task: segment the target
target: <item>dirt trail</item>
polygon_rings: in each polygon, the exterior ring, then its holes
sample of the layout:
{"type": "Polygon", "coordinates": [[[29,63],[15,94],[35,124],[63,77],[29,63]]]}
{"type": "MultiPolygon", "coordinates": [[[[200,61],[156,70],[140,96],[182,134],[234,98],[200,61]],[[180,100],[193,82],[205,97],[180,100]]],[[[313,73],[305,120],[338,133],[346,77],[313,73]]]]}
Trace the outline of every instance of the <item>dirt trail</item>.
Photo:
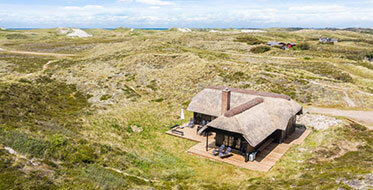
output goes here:
{"type": "Polygon", "coordinates": [[[0,48],[0,52],[1,51],[10,53],[21,54],[36,55],[47,56],[62,57],[75,56],[74,54],[67,54],[51,53],[46,53],[36,52],[20,51],[11,50],[7,50],[0,48]]]}
{"type": "Polygon", "coordinates": [[[306,112],[317,113],[335,116],[340,116],[348,118],[356,121],[366,125],[369,129],[373,129],[373,111],[364,111],[346,110],[342,110],[331,108],[308,107],[307,107],[304,108],[306,112]]]}
{"type": "Polygon", "coordinates": [[[51,60],[53,61],[48,61],[44,66],[43,64],[42,71],[43,71],[47,70],[49,65],[50,64],[56,61],[57,60],[51,60]]]}

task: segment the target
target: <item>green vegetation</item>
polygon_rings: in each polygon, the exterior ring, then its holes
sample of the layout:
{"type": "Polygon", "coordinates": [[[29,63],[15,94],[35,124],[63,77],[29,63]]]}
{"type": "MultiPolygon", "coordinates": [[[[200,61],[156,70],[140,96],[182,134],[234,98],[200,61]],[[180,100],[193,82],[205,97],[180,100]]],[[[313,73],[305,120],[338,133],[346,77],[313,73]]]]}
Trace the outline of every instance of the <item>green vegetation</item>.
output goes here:
{"type": "Polygon", "coordinates": [[[112,96],[112,95],[105,94],[101,96],[100,100],[103,101],[110,99],[112,96]]]}
{"type": "Polygon", "coordinates": [[[19,34],[15,33],[13,34],[8,34],[5,36],[8,40],[19,39],[27,39],[28,38],[27,35],[19,34]]]}
{"type": "Polygon", "coordinates": [[[366,57],[369,59],[373,59],[373,51],[369,53],[367,53],[366,57]]]}
{"type": "Polygon", "coordinates": [[[310,44],[306,42],[305,43],[301,43],[296,46],[295,48],[298,49],[299,48],[301,50],[309,50],[310,48],[310,44]]]}
{"type": "MultiPolygon", "coordinates": [[[[293,146],[268,173],[247,170],[195,156],[185,152],[196,143],[164,134],[170,126],[187,122],[179,120],[179,111],[186,108],[194,94],[208,85],[223,85],[286,94],[303,104],[352,109],[346,105],[345,92],[356,105],[353,109],[373,109],[373,65],[364,59],[372,49],[373,36],[365,33],[339,30],[303,30],[295,28],[282,29],[270,28],[267,32],[244,35],[229,29],[214,34],[205,29],[198,29],[191,33],[137,30],[132,32],[125,27],[114,30],[88,30],[94,36],[90,38],[69,38],[52,29],[24,31],[0,31],[0,48],[22,51],[61,53],[71,53],[75,56],[61,57],[0,52],[0,189],[225,189],[349,189],[342,180],[353,180],[372,172],[372,131],[363,126],[346,120],[338,126],[322,131],[314,130],[304,143],[293,146]],[[299,44],[295,51],[286,51],[261,45],[264,40],[290,42],[299,44]],[[342,40],[333,46],[316,43],[320,36],[331,36],[342,40]],[[7,147],[14,149],[18,155],[10,154],[7,147]]],[[[185,112],[187,120],[193,113],[185,112]]]]}
{"type": "Polygon", "coordinates": [[[88,106],[88,103],[86,97],[76,89],[74,85],[67,85],[63,83],[55,81],[47,77],[40,77],[31,83],[15,82],[0,83],[0,101],[2,102],[0,105],[0,120],[3,125],[15,127],[30,127],[35,130],[46,129],[46,130],[57,129],[54,125],[63,125],[68,128],[68,122],[73,127],[76,119],[84,108],[88,106]],[[40,125],[45,126],[43,129],[40,125]]]}
{"type": "Polygon", "coordinates": [[[258,39],[258,38],[251,36],[239,36],[241,37],[237,37],[235,41],[238,42],[244,42],[248,44],[249,45],[256,45],[264,43],[264,41],[258,39]]]}
{"type": "Polygon", "coordinates": [[[267,46],[257,46],[252,48],[251,47],[250,52],[255,53],[259,54],[257,53],[263,53],[271,50],[271,48],[267,46]]]}
{"type": "Polygon", "coordinates": [[[253,185],[249,187],[255,189],[261,188],[268,189],[275,187],[292,188],[302,189],[307,188],[315,189],[321,186],[326,189],[339,187],[346,188],[347,186],[341,181],[344,179],[354,179],[353,175],[362,175],[371,173],[372,167],[370,165],[372,162],[371,156],[372,152],[372,131],[369,132],[357,124],[348,125],[336,128],[333,132],[329,131],[321,132],[314,132],[306,142],[308,144],[301,147],[292,147],[291,153],[287,154],[285,158],[274,168],[272,179],[269,177],[254,178],[249,180],[253,185]],[[312,141],[322,136],[337,135],[336,139],[331,140],[322,140],[319,142],[312,141]],[[302,153],[298,148],[304,148],[307,152],[311,147],[315,148],[313,153],[302,153]],[[302,164],[296,162],[301,156],[302,164]],[[347,149],[354,149],[352,152],[347,149]],[[348,145],[343,145],[344,142],[348,145]],[[351,172],[354,173],[351,177],[351,172]]]}
{"type": "Polygon", "coordinates": [[[23,73],[30,73],[38,71],[42,69],[43,65],[44,65],[50,60],[52,60],[50,58],[43,56],[45,57],[40,56],[28,55],[17,54],[7,53],[0,52],[0,62],[2,62],[9,63],[12,71],[23,73]]]}

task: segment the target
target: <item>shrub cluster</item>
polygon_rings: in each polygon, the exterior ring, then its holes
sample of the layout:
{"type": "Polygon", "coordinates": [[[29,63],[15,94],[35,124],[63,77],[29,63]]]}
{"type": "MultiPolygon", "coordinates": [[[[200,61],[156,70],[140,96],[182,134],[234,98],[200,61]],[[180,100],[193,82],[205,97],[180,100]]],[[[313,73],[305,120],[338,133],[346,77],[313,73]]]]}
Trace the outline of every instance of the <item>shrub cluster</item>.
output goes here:
{"type": "Polygon", "coordinates": [[[301,43],[296,46],[298,48],[301,50],[309,50],[310,48],[310,44],[306,42],[305,43],[301,43]]]}
{"type": "Polygon", "coordinates": [[[269,51],[271,48],[267,46],[257,46],[252,48],[251,47],[250,52],[255,53],[263,53],[269,51]]]}
{"type": "Polygon", "coordinates": [[[367,53],[366,57],[369,59],[373,59],[373,51],[372,51],[368,53],[367,53]]]}

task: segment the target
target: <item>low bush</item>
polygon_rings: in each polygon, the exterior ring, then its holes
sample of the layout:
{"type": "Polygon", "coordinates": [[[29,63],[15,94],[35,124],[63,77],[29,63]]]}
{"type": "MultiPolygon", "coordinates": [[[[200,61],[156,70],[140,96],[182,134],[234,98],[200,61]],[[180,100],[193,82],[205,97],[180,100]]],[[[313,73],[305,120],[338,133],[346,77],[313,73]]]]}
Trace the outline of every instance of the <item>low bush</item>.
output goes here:
{"type": "Polygon", "coordinates": [[[91,165],[83,169],[83,175],[90,179],[94,180],[94,184],[95,183],[100,187],[102,187],[102,189],[126,189],[126,188],[130,184],[128,184],[123,176],[123,175],[115,173],[114,171],[111,171],[102,167],[94,165],[91,165]]]}
{"type": "Polygon", "coordinates": [[[41,140],[43,139],[38,139],[30,137],[23,133],[15,131],[11,131],[7,132],[3,130],[0,130],[0,144],[10,147],[16,151],[22,154],[27,154],[33,156],[31,157],[36,157],[40,158],[43,157],[44,153],[48,146],[48,142],[41,140]]]}
{"type": "Polygon", "coordinates": [[[372,51],[368,53],[367,53],[366,57],[369,59],[373,59],[373,51],[372,51]]]}
{"type": "Polygon", "coordinates": [[[16,54],[0,52],[0,61],[4,61],[8,63],[11,63],[10,68],[14,71],[21,73],[30,73],[42,70],[43,65],[45,65],[49,60],[50,62],[50,58],[43,56],[30,55],[16,54]]]}
{"type": "Polygon", "coordinates": [[[95,150],[92,146],[86,145],[80,145],[76,148],[76,152],[72,155],[71,154],[72,162],[75,163],[94,163],[98,156],[96,155],[95,150]]]}
{"type": "Polygon", "coordinates": [[[113,97],[111,96],[113,95],[105,94],[101,96],[100,99],[101,101],[105,101],[113,97]]]}
{"type": "Polygon", "coordinates": [[[0,83],[0,124],[10,127],[23,127],[21,128],[31,127],[38,130],[44,129],[49,131],[54,130],[53,134],[59,130],[66,130],[66,126],[71,126],[76,123],[76,119],[81,112],[83,108],[89,105],[86,96],[79,92],[74,85],[69,85],[52,80],[46,77],[41,77],[31,83],[18,82],[8,83],[0,83]]]}
{"type": "Polygon", "coordinates": [[[22,164],[15,161],[14,156],[8,153],[3,149],[0,148],[0,189],[8,190],[13,189],[31,189],[40,190],[57,189],[57,186],[47,176],[43,175],[41,171],[35,170],[29,173],[24,172],[20,167],[22,167],[22,164]]]}
{"type": "Polygon", "coordinates": [[[349,73],[345,72],[342,70],[333,65],[334,64],[319,62],[304,62],[303,64],[291,65],[286,66],[293,69],[296,68],[308,71],[325,77],[328,77],[345,82],[353,82],[353,78],[351,77],[349,73]]]}
{"type": "Polygon", "coordinates": [[[17,34],[10,34],[6,35],[6,37],[8,40],[17,39],[26,39],[29,37],[23,34],[19,34],[15,33],[17,34]]]}
{"type": "Polygon", "coordinates": [[[257,46],[252,48],[251,47],[250,52],[255,53],[263,53],[269,51],[271,48],[267,46],[257,46]]]}
{"type": "Polygon", "coordinates": [[[296,46],[298,49],[303,50],[309,50],[310,48],[310,44],[306,42],[302,43],[301,43],[296,46]]]}

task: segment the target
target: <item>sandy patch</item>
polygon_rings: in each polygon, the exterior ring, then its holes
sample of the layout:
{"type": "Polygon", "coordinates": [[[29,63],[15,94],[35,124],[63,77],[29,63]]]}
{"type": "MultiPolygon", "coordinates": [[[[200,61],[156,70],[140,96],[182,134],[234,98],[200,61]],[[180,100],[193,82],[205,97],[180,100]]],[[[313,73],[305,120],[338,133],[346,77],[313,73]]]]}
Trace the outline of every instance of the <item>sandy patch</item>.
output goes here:
{"type": "Polygon", "coordinates": [[[180,32],[192,32],[192,30],[188,28],[178,28],[177,30],[180,32]]]}
{"type": "Polygon", "coordinates": [[[85,37],[92,37],[92,35],[87,33],[87,32],[84,31],[80,29],[72,29],[72,32],[68,34],[67,35],[67,36],[72,37],[84,38],[85,37]]]}
{"type": "Polygon", "coordinates": [[[58,33],[64,35],[71,37],[85,38],[86,37],[92,37],[92,35],[80,29],[72,28],[64,28],[58,27],[60,28],[57,28],[58,33]]]}
{"type": "Polygon", "coordinates": [[[215,33],[220,33],[220,31],[215,30],[211,30],[208,32],[215,33]]]}
{"type": "Polygon", "coordinates": [[[264,33],[268,31],[260,30],[252,30],[244,29],[246,30],[241,30],[242,33],[264,33]]]}
{"type": "Polygon", "coordinates": [[[325,130],[332,126],[335,126],[342,122],[341,120],[336,119],[332,117],[321,115],[312,114],[306,113],[297,118],[297,122],[298,124],[302,124],[306,126],[310,126],[313,127],[318,130],[325,130]]]}

